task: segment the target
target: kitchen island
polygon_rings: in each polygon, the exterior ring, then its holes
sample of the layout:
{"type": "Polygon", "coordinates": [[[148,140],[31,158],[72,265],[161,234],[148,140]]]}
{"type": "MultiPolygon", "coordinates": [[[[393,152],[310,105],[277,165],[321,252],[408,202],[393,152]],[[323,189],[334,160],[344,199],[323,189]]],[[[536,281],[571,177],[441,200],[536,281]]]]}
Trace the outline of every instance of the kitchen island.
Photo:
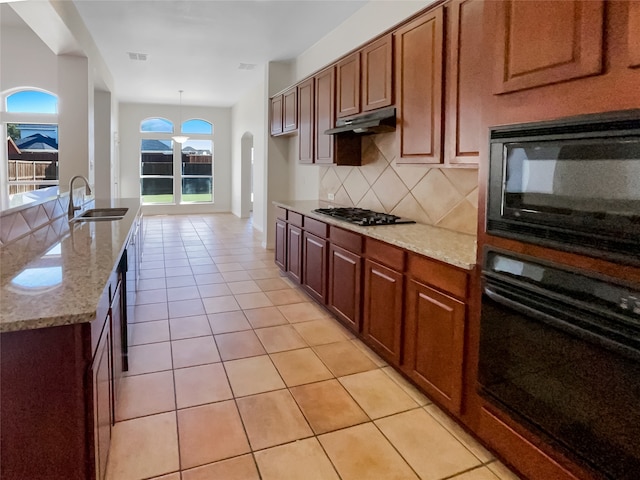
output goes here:
{"type": "Polygon", "coordinates": [[[0,248],[0,436],[0,458],[3,479],[82,479],[103,478],[107,455],[118,380],[126,366],[126,284],[134,290],[141,235],[140,203],[138,199],[93,200],[85,204],[83,209],[113,207],[129,209],[122,219],[114,220],[68,222],[62,197],[57,217],[0,248]]]}

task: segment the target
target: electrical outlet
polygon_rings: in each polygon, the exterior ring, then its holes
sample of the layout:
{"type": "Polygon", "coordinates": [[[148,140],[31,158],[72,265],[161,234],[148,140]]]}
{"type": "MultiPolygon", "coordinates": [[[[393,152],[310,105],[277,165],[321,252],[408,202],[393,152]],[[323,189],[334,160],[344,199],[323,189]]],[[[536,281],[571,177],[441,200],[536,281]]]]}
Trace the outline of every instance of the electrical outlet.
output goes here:
{"type": "Polygon", "coordinates": [[[332,193],[328,193],[328,200],[333,201],[335,199],[335,195],[332,193]]]}

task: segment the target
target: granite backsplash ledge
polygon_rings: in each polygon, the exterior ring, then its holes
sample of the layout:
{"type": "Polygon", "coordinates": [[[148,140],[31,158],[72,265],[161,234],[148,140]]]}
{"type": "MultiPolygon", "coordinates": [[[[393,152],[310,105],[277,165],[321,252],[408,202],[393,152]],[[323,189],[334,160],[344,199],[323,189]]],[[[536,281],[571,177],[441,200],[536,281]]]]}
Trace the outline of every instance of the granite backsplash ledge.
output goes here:
{"type": "Polygon", "coordinates": [[[362,167],[338,166],[320,167],[319,199],[327,201],[331,192],[335,197],[332,203],[347,206],[355,206],[397,215],[410,218],[420,223],[444,228],[463,233],[475,235],[477,227],[478,183],[478,168],[434,168],[423,165],[403,165],[397,163],[397,137],[395,132],[362,137],[362,167]]]}

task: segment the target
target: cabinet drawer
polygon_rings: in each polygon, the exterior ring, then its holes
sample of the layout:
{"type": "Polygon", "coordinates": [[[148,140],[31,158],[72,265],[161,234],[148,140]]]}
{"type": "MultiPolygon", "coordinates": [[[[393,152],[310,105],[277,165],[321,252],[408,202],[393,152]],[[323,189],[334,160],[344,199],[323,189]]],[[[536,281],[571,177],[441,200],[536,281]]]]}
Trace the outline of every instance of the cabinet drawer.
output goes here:
{"type": "Polygon", "coordinates": [[[363,249],[363,240],[361,235],[357,233],[347,231],[337,227],[331,226],[330,229],[330,239],[332,243],[344,248],[354,253],[361,254],[363,249]]]}
{"type": "Polygon", "coordinates": [[[386,243],[371,239],[372,238],[366,238],[365,249],[367,258],[372,259],[397,271],[403,272],[405,267],[405,251],[399,248],[386,243]]]}
{"type": "Polygon", "coordinates": [[[276,207],[276,218],[283,220],[287,220],[287,211],[285,208],[281,207],[276,207]]]}
{"type": "Polygon", "coordinates": [[[313,219],[314,218],[304,217],[304,229],[309,232],[313,234],[323,238],[327,238],[328,234],[328,225],[323,222],[313,219]]]}
{"type": "Polygon", "coordinates": [[[408,273],[420,282],[433,286],[461,299],[466,299],[467,295],[468,275],[466,272],[420,256],[414,255],[410,255],[408,261],[408,273]]]}
{"type": "Polygon", "coordinates": [[[304,226],[303,225],[303,216],[300,214],[292,211],[288,211],[287,218],[288,222],[291,224],[300,227],[304,226]]]}

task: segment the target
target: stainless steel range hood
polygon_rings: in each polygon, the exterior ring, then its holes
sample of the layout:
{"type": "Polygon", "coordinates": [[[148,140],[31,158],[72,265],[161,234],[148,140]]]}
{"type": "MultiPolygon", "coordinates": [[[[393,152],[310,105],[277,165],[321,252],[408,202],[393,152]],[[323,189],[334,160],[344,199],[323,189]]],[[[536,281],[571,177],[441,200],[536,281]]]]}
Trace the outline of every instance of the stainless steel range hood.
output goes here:
{"type": "Polygon", "coordinates": [[[330,135],[338,134],[346,132],[351,132],[359,134],[371,134],[387,132],[391,132],[395,130],[396,120],[395,111],[395,107],[388,107],[379,110],[351,117],[342,118],[337,120],[335,128],[329,129],[323,133],[330,135]]]}

